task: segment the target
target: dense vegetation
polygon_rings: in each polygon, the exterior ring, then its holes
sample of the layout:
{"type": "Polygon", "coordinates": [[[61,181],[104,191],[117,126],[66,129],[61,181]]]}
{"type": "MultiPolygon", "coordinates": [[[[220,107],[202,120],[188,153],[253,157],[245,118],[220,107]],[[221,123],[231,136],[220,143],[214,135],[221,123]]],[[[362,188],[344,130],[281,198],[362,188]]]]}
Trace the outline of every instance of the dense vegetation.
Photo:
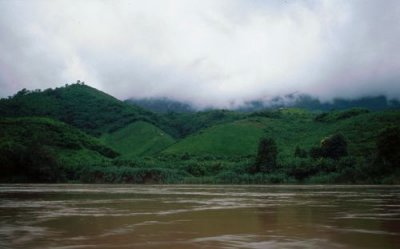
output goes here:
{"type": "Polygon", "coordinates": [[[134,105],[123,102],[80,82],[60,88],[31,91],[23,89],[12,97],[0,100],[0,182],[61,182],[162,183],[236,183],[251,184],[274,183],[400,183],[400,110],[375,111],[359,108],[325,112],[291,108],[267,109],[249,113],[221,110],[178,113],[174,112],[154,113],[134,105]]]}
{"type": "Polygon", "coordinates": [[[127,159],[145,155],[153,155],[161,151],[169,146],[176,141],[168,134],[162,130],[155,126],[149,123],[141,121],[137,121],[130,124],[112,133],[105,133],[101,138],[102,141],[109,146],[114,149],[121,154],[123,158],[127,158],[127,159]]]}
{"type": "Polygon", "coordinates": [[[10,98],[0,100],[0,116],[14,117],[35,116],[44,116],[59,120],[76,127],[90,134],[97,136],[104,132],[116,130],[138,120],[143,120],[152,123],[157,123],[157,116],[150,112],[139,107],[127,104],[118,100],[113,97],[86,85],[84,83],[78,82],[79,83],[68,85],[68,84],[63,87],[52,89],[30,91],[23,89],[10,98]]]}
{"type": "Polygon", "coordinates": [[[82,162],[103,162],[116,158],[119,154],[100,143],[98,140],[82,132],[75,128],[58,121],[53,120],[46,118],[1,118],[0,123],[0,160],[1,164],[0,171],[0,176],[2,180],[28,181],[62,181],[66,179],[65,171],[82,162]]]}

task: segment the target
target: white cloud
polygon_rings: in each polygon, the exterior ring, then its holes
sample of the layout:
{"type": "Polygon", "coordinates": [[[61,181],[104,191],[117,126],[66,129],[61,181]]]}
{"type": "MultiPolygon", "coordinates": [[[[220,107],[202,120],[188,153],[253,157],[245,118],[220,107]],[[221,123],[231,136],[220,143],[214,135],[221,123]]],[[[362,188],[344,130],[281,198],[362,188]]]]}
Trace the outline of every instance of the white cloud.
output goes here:
{"type": "Polygon", "coordinates": [[[0,96],[10,95],[23,87],[32,89],[55,86],[80,79],[120,98],[162,96],[193,102],[201,106],[211,105],[225,107],[233,102],[237,103],[254,98],[283,94],[298,91],[317,95],[325,99],[340,96],[346,97],[385,93],[392,97],[399,97],[400,55],[397,51],[397,42],[400,37],[400,3],[394,0],[380,1],[345,1],[279,0],[271,1],[249,0],[220,0],[124,1],[90,0],[86,1],[40,0],[23,1],[0,0],[0,4],[3,14],[0,18],[0,96]]]}

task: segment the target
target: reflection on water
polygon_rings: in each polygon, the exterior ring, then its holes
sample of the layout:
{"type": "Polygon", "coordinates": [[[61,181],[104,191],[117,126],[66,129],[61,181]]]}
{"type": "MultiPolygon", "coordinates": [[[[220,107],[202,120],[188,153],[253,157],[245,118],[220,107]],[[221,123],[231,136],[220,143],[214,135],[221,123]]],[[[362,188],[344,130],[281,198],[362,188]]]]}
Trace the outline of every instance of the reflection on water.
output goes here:
{"type": "Polygon", "coordinates": [[[182,185],[152,186],[122,185],[0,185],[0,248],[57,248],[61,249],[80,248],[264,248],[387,248],[399,248],[400,242],[400,186],[192,186],[182,185]]]}

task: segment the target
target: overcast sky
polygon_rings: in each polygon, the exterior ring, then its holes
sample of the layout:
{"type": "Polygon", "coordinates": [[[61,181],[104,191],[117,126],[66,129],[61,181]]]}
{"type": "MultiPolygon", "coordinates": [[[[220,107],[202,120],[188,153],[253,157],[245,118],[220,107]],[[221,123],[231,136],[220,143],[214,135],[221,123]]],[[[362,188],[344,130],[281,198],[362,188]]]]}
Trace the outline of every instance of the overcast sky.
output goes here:
{"type": "Polygon", "coordinates": [[[210,105],[224,107],[257,98],[266,98],[296,92],[313,94],[326,101],[334,97],[356,97],[367,95],[385,94],[393,98],[400,98],[400,1],[396,0],[274,0],[148,0],[128,1],[106,0],[65,1],[53,0],[0,0],[0,97],[6,97],[23,88],[32,89],[54,87],[79,80],[122,99],[133,97],[168,97],[183,101],[190,101],[201,106],[210,105]]]}

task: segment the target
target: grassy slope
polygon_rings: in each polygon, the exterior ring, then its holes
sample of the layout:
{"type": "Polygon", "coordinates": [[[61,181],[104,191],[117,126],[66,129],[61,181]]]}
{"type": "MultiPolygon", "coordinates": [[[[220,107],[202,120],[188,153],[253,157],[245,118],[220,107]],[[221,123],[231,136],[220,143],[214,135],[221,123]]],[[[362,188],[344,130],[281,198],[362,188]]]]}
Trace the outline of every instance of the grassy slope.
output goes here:
{"type": "Polygon", "coordinates": [[[162,117],[166,123],[178,138],[182,138],[201,130],[218,124],[222,124],[232,122],[238,120],[243,119],[246,115],[242,113],[224,110],[210,110],[206,111],[187,113],[175,113],[173,112],[162,115],[162,117]]]}
{"type": "Polygon", "coordinates": [[[101,139],[106,144],[121,154],[123,158],[133,158],[139,156],[147,155],[151,155],[160,151],[167,147],[175,142],[173,138],[155,126],[149,123],[141,121],[139,121],[130,124],[112,133],[107,133],[102,136],[101,139]]]}
{"type": "Polygon", "coordinates": [[[182,154],[186,152],[190,154],[199,155],[204,154],[226,156],[236,156],[254,154],[259,138],[263,133],[262,127],[261,127],[256,123],[244,120],[240,121],[235,121],[231,123],[218,125],[208,128],[186,138],[166,149],[163,153],[170,154],[182,154]]]}
{"type": "Polygon", "coordinates": [[[375,139],[380,130],[387,126],[400,124],[400,111],[394,111],[366,113],[345,119],[329,122],[318,122],[314,121],[314,114],[299,110],[287,110],[281,111],[278,117],[253,116],[246,119],[226,124],[218,125],[208,128],[186,138],[166,149],[163,152],[167,154],[181,154],[186,153],[197,155],[205,154],[212,155],[238,156],[255,155],[258,141],[262,135],[274,138],[278,145],[281,159],[292,157],[295,149],[297,145],[308,150],[313,146],[319,145],[322,138],[337,132],[342,132],[347,138],[349,142],[349,152],[353,155],[366,155],[375,149],[375,139]]]}

